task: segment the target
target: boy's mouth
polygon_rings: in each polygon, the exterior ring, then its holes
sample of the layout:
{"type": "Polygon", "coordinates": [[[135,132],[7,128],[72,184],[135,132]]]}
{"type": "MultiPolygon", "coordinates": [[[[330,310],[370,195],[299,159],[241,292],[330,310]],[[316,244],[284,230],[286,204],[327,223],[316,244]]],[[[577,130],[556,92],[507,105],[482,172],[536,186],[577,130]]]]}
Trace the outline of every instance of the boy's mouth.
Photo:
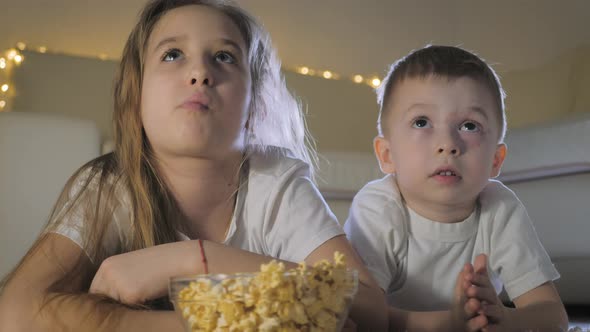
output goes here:
{"type": "Polygon", "coordinates": [[[449,176],[456,177],[461,177],[459,173],[455,170],[453,168],[445,167],[443,168],[439,168],[433,172],[431,176],[446,176],[451,177],[449,176]]]}

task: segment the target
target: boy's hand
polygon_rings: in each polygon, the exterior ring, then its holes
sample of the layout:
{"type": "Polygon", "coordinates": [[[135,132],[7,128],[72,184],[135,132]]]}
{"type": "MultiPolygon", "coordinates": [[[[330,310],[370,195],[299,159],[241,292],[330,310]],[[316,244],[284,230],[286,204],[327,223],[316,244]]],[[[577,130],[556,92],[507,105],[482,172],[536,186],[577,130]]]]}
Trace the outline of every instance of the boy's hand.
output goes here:
{"type": "Polygon", "coordinates": [[[487,256],[484,254],[480,254],[475,259],[473,267],[474,271],[466,275],[466,279],[472,285],[466,289],[466,295],[469,300],[474,299],[478,300],[481,304],[481,310],[477,310],[479,314],[484,314],[490,324],[483,331],[501,331],[509,329],[507,325],[507,309],[500,300],[489,278],[487,270],[487,256]]]}
{"type": "Polygon", "coordinates": [[[450,330],[455,331],[478,331],[487,326],[488,322],[486,316],[480,313],[482,309],[482,304],[480,300],[476,298],[469,298],[466,292],[472,285],[469,281],[469,276],[473,275],[474,267],[470,264],[466,264],[457,277],[454,293],[454,298],[451,313],[451,321],[450,330]]]}

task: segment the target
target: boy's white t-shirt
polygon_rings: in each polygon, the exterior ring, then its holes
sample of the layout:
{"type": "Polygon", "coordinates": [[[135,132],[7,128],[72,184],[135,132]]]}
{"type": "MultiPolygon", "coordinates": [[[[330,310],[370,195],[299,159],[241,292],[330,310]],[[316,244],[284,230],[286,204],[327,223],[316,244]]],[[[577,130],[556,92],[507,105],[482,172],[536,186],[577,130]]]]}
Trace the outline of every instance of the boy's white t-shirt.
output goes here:
{"type": "MultiPolygon", "coordinates": [[[[286,156],[285,151],[277,148],[268,150],[266,154],[256,153],[249,158],[246,176],[241,179],[241,184],[238,190],[234,211],[224,244],[252,252],[294,262],[301,262],[315,249],[331,238],[344,234],[341,226],[316,187],[310,179],[309,166],[303,161],[286,156]]],[[[119,253],[125,241],[130,241],[130,220],[129,199],[121,188],[117,188],[117,196],[122,202],[113,213],[113,222],[108,230],[104,241],[108,256],[119,253]]],[[[71,239],[84,249],[83,238],[85,222],[83,210],[68,214],[71,218],[62,221],[55,231],[71,239]]],[[[85,179],[81,175],[70,194],[71,198],[78,192],[85,179]]],[[[87,195],[97,197],[96,185],[90,184],[87,195]]],[[[185,234],[178,233],[178,240],[189,240],[185,234]]]]}
{"type": "Polygon", "coordinates": [[[389,175],[381,179],[368,183],[354,198],[348,219],[344,227],[348,237],[381,287],[386,293],[390,304],[399,308],[415,311],[449,310],[458,274],[466,262],[472,263],[477,255],[483,253],[488,254],[488,272],[498,294],[505,286],[508,296],[513,299],[548,281],[558,279],[559,275],[539,240],[525,208],[512,191],[499,182],[491,179],[480,195],[476,210],[464,221],[450,224],[431,221],[417,214],[405,205],[393,176],[389,175]]]}

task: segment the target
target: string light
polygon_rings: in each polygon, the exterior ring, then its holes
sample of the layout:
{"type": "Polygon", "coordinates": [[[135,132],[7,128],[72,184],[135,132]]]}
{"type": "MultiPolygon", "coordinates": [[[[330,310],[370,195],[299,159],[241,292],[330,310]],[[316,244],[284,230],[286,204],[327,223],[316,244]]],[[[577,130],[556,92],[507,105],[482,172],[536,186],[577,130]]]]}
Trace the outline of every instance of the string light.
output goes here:
{"type": "Polygon", "coordinates": [[[378,78],[373,78],[371,81],[371,85],[376,88],[377,87],[381,84],[381,80],[378,78]]]}
{"type": "MultiPolygon", "coordinates": [[[[24,60],[24,56],[19,52],[28,49],[32,51],[35,50],[42,54],[49,52],[48,48],[45,46],[40,46],[36,48],[29,47],[23,42],[18,42],[16,45],[16,49],[12,48],[4,52],[4,57],[0,57],[0,70],[8,70],[8,74],[10,77],[10,67],[12,62],[15,65],[20,65],[24,60]]],[[[306,66],[299,66],[301,67],[289,68],[285,67],[282,69],[303,75],[319,77],[332,80],[339,80],[340,76],[338,73],[328,70],[313,69],[306,66]]],[[[381,81],[378,77],[366,78],[359,74],[347,78],[357,84],[365,84],[374,88],[378,87],[381,83],[381,81]]],[[[14,89],[11,89],[9,83],[11,82],[9,78],[7,83],[3,84],[0,89],[5,96],[9,98],[15,94],[14,89]],[[9,88],[11,92],[7,94],[9,88]]],[[[100,53],[95,58],[105,61],[110,59],[106,53],[100,53]]],[[[4,110],[8,104],[8,100],[0,100],[0,110],[4,110]]],[[[65,54],[70,56],[73,54],[65,54]]]]}

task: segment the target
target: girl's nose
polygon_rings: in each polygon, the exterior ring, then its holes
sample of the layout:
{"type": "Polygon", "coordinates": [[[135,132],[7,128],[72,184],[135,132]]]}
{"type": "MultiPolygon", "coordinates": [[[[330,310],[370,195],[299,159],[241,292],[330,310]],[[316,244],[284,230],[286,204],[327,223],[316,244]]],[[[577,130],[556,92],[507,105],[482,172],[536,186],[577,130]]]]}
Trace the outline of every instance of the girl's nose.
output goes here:
{"type": "Polygon", "coordinates": [[[209,86],[210,84],[210,79],[208,77],[204,77],[202,80],[198,80],[198,79],[193,77],[192,79],[191,77],[190,84],[193,85],[197,85],[195,84],[199,83],[199,85],[204,85],[209,86]]]}
{"type": "Polygon", "coordinates": [[[197,85],[200,86],[212,86],[214,82],[213,79],[213,74],[209,64],[207,63],[207,59],[203,59],[193,63],[192,67],[189,69],[188,78],[189,84],[193,86],[197,85]]]}

